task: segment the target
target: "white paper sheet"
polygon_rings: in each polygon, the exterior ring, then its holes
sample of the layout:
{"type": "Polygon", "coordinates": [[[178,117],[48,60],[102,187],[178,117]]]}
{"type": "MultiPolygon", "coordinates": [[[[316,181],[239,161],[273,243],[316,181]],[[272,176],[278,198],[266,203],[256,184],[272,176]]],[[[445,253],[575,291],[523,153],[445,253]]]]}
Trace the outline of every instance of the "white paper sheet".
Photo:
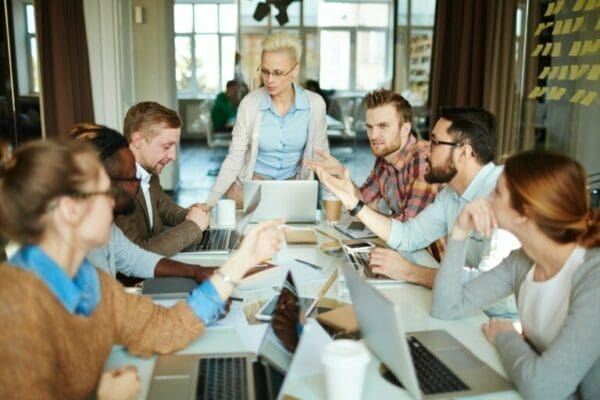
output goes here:
{"type": "Polygon", "coordinates": [[[268,326],[267,322],[262,324],[246,325],[240,325],[235,328],[239,336],[241,337],[249,352],[255,353],[257,354],[268,326]]]}

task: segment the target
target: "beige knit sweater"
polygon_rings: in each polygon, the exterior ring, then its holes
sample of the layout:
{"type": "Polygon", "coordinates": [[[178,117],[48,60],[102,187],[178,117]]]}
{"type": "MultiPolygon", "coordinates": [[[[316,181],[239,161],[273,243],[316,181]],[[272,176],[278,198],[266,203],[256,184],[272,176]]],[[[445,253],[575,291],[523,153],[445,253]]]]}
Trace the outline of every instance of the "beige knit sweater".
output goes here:
{"type": "Polygon", "coordinates": [[[169,309],[153,304],[150,298],[125,293],[121,285],[107,274],[99,270],[101,290],[101,302],[91,315],[87,317],[70,314],[37,276],[32,273],[7,264],[0,264],[0,399],[80,399],[88,397],[94,392],[105,363],[113,345],[120,344],[126,347],[131,354],[146,357],[156,353],[162,354],[174,352],[184,347],[204,331],[204,326],[185,302],[181,302],[169,309]]]}

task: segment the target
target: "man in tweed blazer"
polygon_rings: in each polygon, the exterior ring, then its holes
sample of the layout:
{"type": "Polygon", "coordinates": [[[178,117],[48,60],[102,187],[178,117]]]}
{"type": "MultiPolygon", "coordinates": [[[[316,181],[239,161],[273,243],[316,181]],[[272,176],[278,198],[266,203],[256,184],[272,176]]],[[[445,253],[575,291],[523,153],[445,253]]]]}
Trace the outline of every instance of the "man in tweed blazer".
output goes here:
{"type": "Polygon", "coordinates": [[[181,132],[181,121],[176,112],[154,102],[141,102],[131,107],[127,113],[124,125],[124,134],[129,142],[129,146],[135,158],[137,171],[136,177],[140,180],[140,189],[136,197],[136,210],[128,215],[120,215],[114,220],[128,238],[141,247],[165,256],[171,256],[191,245],[199,242],[202,237],[202,231],[208,227],[210,219],[209,214],[196,205],[183,208],[174,203],[161,188],[158,175],[167,164],[176,159],[176,147],[179,141],[181,132]]]}

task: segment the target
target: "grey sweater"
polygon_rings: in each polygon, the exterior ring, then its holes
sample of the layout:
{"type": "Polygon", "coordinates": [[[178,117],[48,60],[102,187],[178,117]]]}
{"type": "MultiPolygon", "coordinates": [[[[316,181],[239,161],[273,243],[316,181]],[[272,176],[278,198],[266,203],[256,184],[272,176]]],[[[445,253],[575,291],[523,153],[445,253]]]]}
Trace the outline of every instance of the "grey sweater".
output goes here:
{"type": "MultiPolygon", "coordinates": [[[[585,261],[574,272],[567,316],[564,325],[548,348],[541,355],[527,343],[517,332],[502,332],[496,336],[496,346],[505,369],[521,394],[528,399],[560,399],[581,397],[585,399],[600,399],[600,293],[600,248],[586,249],[585,261]]],[[[454,319],[479,313],[484,308],[513,292],[518,299],[520,286],[534,262],[520,250],[514,252],[495,268],[466,283],[462,282],[462,271],[468,241],[450,240],[435,281],[431,310],[431,316],[442,319],[454,319]]]]}

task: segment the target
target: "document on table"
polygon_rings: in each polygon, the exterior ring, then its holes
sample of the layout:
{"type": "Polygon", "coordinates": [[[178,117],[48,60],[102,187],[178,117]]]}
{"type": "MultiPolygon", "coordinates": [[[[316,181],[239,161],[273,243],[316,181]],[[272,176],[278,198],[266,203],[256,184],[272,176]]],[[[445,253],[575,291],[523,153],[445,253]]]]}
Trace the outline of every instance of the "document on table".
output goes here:
{"type": "Polygon", "coordinates": [[[240,326],[242,325],[236,327],[236,330],[239,336],[241,337],[249,352],[252,352],[258,354],[260,347],[269,324],[265,323],[260,324],[248,325],[240,326]]]}
{"type": "Polygon", "coordinates": [[[216,321],[208,326],[209,328],[226,327],[233,327],[244,326],[248,325],[248,323],[241,302],[234,301],[231,305],[228,314],[223,318],[216,321]]]}

